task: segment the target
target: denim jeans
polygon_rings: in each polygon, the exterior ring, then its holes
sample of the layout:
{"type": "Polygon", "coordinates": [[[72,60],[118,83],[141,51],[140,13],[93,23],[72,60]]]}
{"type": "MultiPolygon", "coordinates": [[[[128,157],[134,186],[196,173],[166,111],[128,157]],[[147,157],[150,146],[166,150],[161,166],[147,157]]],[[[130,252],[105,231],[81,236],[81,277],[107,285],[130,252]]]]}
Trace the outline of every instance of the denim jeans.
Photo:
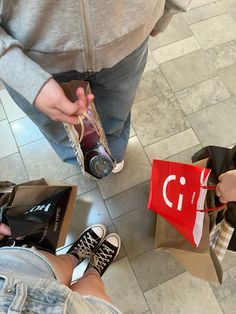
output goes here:
{"type": "MultiPolygon", "coordinates": [[[[95,97],[95,105],[100,117],[105,133],[110,151],[118,163],[124,159],[125,152],[129,138],[131,114],[131,109],[140,79],[146,64],[148,47],[148,39],[146,39],[142,45],[135,50],[129,55],[111,68],[104,69],[99,72],[93,73],[80,73],[74,70],[67,72],[54,75],[54,78],[60,83],[72,80],[84,80],[89,81],[92,92],[95,97]]],[[[39,128],[61,159],[66,162],[77,164],[74,152],[71,146],[62,123],[51,120],[28,102],[20,95],[14,91],[10,86],[5,86],[16,103],[39,128]]]]}

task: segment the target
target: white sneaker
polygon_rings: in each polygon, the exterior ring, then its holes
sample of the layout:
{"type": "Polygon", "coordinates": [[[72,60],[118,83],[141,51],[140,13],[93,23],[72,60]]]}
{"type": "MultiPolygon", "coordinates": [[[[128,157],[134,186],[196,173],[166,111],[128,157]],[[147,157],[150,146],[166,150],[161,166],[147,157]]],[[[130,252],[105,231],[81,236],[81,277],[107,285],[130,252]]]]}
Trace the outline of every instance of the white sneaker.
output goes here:
{"type": "Polygon", "coordinates": [[[124,160],[120,161],[122,162],[117,163],[113,170],[112,169],[112,173],[118,173],[122,171],[124,166],[124,160]]]}

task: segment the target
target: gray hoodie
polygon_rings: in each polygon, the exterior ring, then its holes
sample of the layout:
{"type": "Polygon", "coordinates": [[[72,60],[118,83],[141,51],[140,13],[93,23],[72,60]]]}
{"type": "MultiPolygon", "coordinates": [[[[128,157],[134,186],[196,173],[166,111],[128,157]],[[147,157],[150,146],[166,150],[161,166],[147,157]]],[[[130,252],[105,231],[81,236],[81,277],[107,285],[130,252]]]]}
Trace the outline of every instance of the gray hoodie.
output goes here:
{"type": "Polygon", "coordinates": [[[0,79],[13,88],[31,103],[33,103],[38,93],[47,80],[54,74],[74,70],[81,72],[91,71],[95,72],[105,68],[111,67],[136,49],[155,28],[155,33],[163,30],[172,15],[178,11],[186,10],[191,0],[57,0],[0,0],[0,79]]]}

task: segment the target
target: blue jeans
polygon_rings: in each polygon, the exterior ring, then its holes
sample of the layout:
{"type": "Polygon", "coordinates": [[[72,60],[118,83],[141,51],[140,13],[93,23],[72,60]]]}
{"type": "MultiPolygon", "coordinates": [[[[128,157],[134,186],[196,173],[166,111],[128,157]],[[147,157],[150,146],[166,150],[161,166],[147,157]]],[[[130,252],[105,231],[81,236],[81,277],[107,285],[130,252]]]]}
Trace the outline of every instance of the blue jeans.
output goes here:
{"type": "MultiPolygon", "coordinates": [[[[118,163],[124,159],[125,152],[129,138],[131,114],[131,109],[140,79],[146,64],[148,47],[148,39],[146,39],[142,45],[135,50],[129,55],[111,68],[104,69],[99,72],[93,73],[80,73],[74,70],[65,73],[55,74],[54,77],[58,82],[68,82],[72,80],[84,80],[89,81],[92,92],[95,97],[95,105],[100,117],[105,133],[110,151],[118,163]]],[[[62,123],[53,121],[29,103],[20,95],[7,85],[6,87],[8,91],[16,103],[39,128],[61,159],[66,162],[77,164],[74,152],[71,146],[62,123]]]]}

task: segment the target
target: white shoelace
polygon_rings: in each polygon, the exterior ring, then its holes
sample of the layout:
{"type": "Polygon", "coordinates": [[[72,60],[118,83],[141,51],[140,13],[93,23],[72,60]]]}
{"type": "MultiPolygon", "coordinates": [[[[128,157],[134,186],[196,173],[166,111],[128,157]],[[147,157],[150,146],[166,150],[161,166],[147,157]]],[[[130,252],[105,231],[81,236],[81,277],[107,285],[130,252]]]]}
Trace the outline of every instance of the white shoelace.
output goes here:
{"type": "Polygon", "coordinates": [[[94,249],[97,244],[97,240],[95,240],[89,233],[85,235],[84,235],[82,239],[79,241],[79,245],[74,248],[73,251],[75,251],[79,258],[83,258],[90,257],[91,253],[94,249]]]}
{"type": "Polygon", "coordinates": [[[113,250],[107,246],[108,245],[103,244],[96,253],[97,254],[92,255],[90,261],[91,265],[97,268],[101,272],[102,270],[110,261],[113,256],[114,252],[114,250],[113,250]]]}

